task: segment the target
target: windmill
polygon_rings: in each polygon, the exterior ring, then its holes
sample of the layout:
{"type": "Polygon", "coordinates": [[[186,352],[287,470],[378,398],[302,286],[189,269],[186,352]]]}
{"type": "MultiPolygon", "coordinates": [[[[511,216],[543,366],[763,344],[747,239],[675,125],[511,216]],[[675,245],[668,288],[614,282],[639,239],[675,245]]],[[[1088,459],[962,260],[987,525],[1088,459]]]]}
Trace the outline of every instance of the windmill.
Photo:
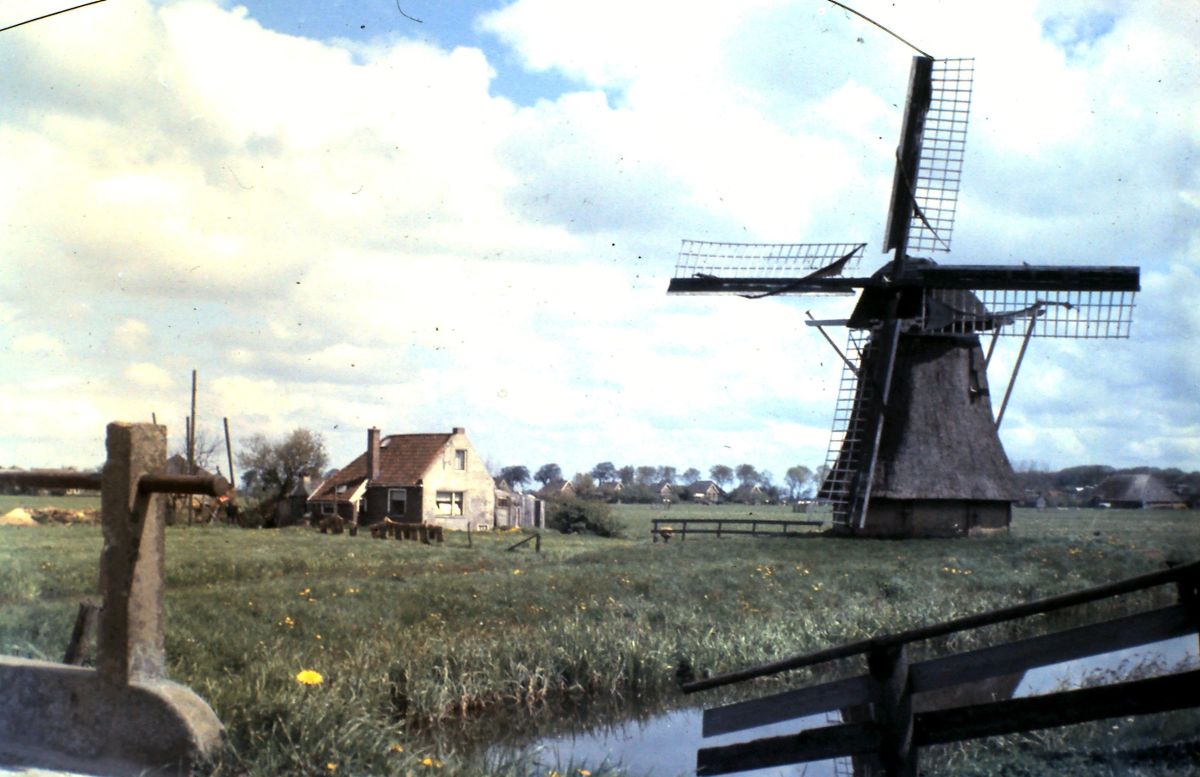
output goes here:
{"type": "Polygon", "coordinates": [[[936,59],[923,55],[913,58],[883,249],[893,258],[868,277],[847,277],[862,261],[865,243],[743,244],[684,241],[668,294],[734,294],[754,299],[772,296],[862,292],[849,319],[809,322],[837,349],[824,327],[847,326],[847,348],[838,351],[844,364],[831,431],[826,476],[817,495],[832,505],[834,531],[865,536],[958,536],[1006,529],[1017,494],[1016,480],[997,432],[1030,338],[1128,338],[1139,277],[1138,267],[939,264],[916,253],[949,252],[962,167],[974,69],[972,59],[936,59]],[[986,372],[999,336],[1020,336],[1021,346],[999,410],[994,416],[986,372]],[[991,337],[985,354],[980,335],[991,337]]]}

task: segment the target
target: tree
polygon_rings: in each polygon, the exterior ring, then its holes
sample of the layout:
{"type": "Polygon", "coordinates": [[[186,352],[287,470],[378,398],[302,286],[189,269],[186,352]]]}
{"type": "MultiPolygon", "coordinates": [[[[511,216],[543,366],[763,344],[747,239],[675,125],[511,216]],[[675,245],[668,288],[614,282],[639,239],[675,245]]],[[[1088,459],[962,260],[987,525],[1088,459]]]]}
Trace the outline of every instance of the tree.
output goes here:
{"type": "Polygon", "coordinates": [[[500,477],[510,485],[516,488],[520,488],[531,481],[530,473],[527,467],[520,465],[503,467],[500,472],[500,477]]]}
{"type": "Polygon", "coordinates": [[[625,465],[618,470],[618,476],[623,486],[631,486],[635,483],[636,471],[634,467],[630,465],[625,465]]]}
{"type": "Polygon", "coordinates": [[[797,465],[788,469],[785,475],[785,482],[789,490],[789,494],[792,499],[796,499],[800,494],[804,492],[813,475],[812,471],[808,467],[801,465],[797,465]]]}
{"type": "Polygon", "coordinates": [[[562,472],[560,466],[555,463],[548,463],[541,466],[533,477],[537,481],[544,486],[553,481],[562,478],[562,472]]]}
{"type": "Polygon", "coordinates": [[[685,470],[681,477],[681,482],[686,485],[693,483],[699,480],[702,473],[696,468],[692,467],[685,470]]]}
{"type": "Polygon", "coordinates": [[[755,467],[747,463],[744,463],[737,466],[735,473],[739,481],[742,486],[750,486],[756,484],[759,480],[759,474],[755,467]]]}
{"type": "Polygon", "coordinates": [[[733,469],[725,465],[715,465],[709,470],[711,479],[719,486],[724,489],[732,482],[734,474],[733,469]]]}
{"type": "Polygon", "coordinates": [[[321,435],[304,428],[298,428],[281,439],[272,440],[258,433],[243,442],[238,461],[247,490],[260,496],[266,501],[278,501],[285,498],[305,475],[317,476],[328,463],[328,456],[321,435]]]}
{"type": "Polygon", "coordinates": [[[659,480],[667,483],[673,485],[677,482],[677,471],[675,467],[669,466],[663,466],[658,468],[658,476],[659,480]]]}
{"type": "Polygon", "coordinates": [[[592,478],[598,483],[602,484],[617,480],[617,471],[612,461],[598,463],[591,472],[592,478]]]}
{"type": "Polygon", "coordinates": [[[652,484],[657,473],[657,467],[643,465],[636,468],[636,482],[640,485],[648,485],[652,484]]]}
{"type": "MultiPolygon", "coordinates": [[[[197,468],[212,472],[223,458],[218,459],[218,452],[223,453],[224,444],[223,439],[209,433],[201,428],[195,436],[193,459],[197,468]]],[[[172,451],[172,455],[178,454],[186,461],[188,457],[187,452],[187,439],[181,439],[178,449],[172,451]]]]}

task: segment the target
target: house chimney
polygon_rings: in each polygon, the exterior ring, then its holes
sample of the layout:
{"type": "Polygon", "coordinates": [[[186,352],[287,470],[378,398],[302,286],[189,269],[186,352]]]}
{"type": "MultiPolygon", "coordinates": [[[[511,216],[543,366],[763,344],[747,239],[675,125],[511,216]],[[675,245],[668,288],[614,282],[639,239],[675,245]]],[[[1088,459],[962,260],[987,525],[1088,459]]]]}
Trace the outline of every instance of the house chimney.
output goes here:
{"type": "Polygon", "coordinates": [[[465,433],[465,427],[452,427],[452,434],[460,435],[465,433]]]}
{"type": "Polygon", "coordinates": [[[375,427],[368,428],[367,443],[367,473],[368,481],[375,481],[379,479],[380,475],[380,430],[375,427]]]}

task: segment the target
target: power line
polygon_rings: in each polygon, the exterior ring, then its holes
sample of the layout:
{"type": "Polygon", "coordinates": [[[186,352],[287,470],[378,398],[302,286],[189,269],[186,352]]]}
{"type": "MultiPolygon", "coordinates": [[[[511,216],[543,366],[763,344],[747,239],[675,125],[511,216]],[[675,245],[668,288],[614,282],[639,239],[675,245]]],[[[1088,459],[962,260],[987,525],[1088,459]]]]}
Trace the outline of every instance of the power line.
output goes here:
{"type": "Polygon", "coordinates": [[[836,0],[829,0],[827,1],[859,17],[877,27],[924,56],[933,59],[931,55],[917,47],[881,24],[850,7],[836,0]]]}
{"type": "Polygon", "coordinates": [[[37,21],[52,17],[57,15],[105,1],[106,0],[90,0],[90,2],[86,2],[75,6],[57,11],[33,18],[1,28],[0,33],[9,30],[37,21]]]}

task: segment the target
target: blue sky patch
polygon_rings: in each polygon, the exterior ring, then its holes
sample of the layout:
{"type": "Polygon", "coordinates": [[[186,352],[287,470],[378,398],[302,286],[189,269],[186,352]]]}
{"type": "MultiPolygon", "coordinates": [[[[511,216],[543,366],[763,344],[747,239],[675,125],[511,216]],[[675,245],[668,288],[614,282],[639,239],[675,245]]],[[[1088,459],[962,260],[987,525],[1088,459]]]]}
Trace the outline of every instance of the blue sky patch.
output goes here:
{"type": "Polygon", "coordinates": [[[1056,15],[1045,20],[1042,25],[1042,34],[1044,38],[1053,42],[1070,56],[1076,56],[1090,48],[1098,41],[1111,33],[1115,26],[1116,18],[1115,14],[1100,12],[1092,12],[1075,15],[1056,15]]]}
{"type": "Polygon", "coordinates": [[[580,89],[578,84],[554,72],[530,72],[497,37],[478,29],[476,22],[479,16],[505,6],[506,0],[463,0],[447,3],[430,0],[291,0],[285,3],[274,0],[243,0],[250,16],[264,27],[284,34],[324,41],[343,39],[362,42],[399,37],[421,40],[448,50],[461,46],[481,49],[497,74],[491,85],[491,94],[504,97],[521,106],[533,105],[539,99],[553,100],[562,94],[580,89]]]}

